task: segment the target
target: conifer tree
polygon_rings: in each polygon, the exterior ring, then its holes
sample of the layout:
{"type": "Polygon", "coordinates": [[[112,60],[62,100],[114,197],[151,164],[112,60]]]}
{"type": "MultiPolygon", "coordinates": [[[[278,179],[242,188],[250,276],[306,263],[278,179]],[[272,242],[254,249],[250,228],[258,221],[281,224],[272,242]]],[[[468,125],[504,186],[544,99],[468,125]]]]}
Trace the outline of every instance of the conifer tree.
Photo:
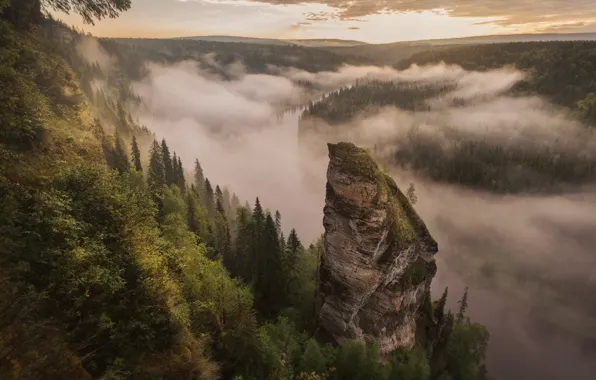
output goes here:
{"type": "Polygon", "coordinates": [[[252,278],[251,266],[249,264],[250,253],[252,237],[252,226],[250,213],[250,209],[244,206],[238,208],[236,214],[236,238],[234,241],[234,255],[235,259],[233,265],[228,270],[235,276],[239,276],[247,282],[250,282],[252,278]]]}
{"type": "Polygon", "coordinates": [[[468,305],[468,287],[466,287],[463,295],[461,300],[457,302],[460,304],[460,308],[456,319],[457,323],[462,323],[464,320],[465,313],[467,309],[468,305]]]}
{"type": "Polygon", "coordinates": [[[224,265],[230,269],[234,261],[231,255],[231,239],[228,222],[222,204],[218,198],[216,201],[216,215],[214,223],[214,232],[215,248],[218,254],[223,257],[224,265]]]}
{"type": "Polygon", "coordinates": [[[204,175],[203,170],[198,159],[195,160],[194,177],[194,183],[197,189],[201,195],[201,201],[204,202],[204,195],[203,197],[205,183],[205,179],[204,175]]]}
{"type": "Polygon", "coordinates": [[[135,136],[133,134],[133,137],[131,151],[132,162],[134,167],[136,171],[141,172],[142,172],[141,155],[139,147],[135,136]]]}
{"type": "Polygon", "coordinates": [[[222,204],[226,214],[227,215],[229,219],[233,219],[233,215],[235,214],[235,210],[231,210],[231,200],[229,191],[227,187],[226,186],[223,190],[223,201],[222,199],[223,204],[222,204]]]}
{"type": "Polygon", "coordinates": [[[281,233],[281,215],[279,211],[277,210],[276,209],[275,216],[275,226],[279,237],[281,233]]]}
{"type": "Polygon", "coordinates": [[[213,190],[210,182],[208,178],[205,179],[204,190],[205,208],[206,208],[209,221],[213,221],[215,218],[215,204],[213,190]]]}
{"type": "Polygon", "coordinates": [[[172,181],[170,185],[177,185],[178,187],[178,180],[177,182],[178,177],[178,173],[177,156],[175,151],[174,150],[172,157],[172,181]]]}
{"type": "Polygon", "coordinates": [[[116,168],[120,174],[127,172],[130,168],[129,160],[125,149],[124,148],[124,144],[118,132],[116,132],[115,137],[115,151],[114,155],[116,168]]]}
{"type": "Polygon", "coordinates": [[[162,156],[166,185],[170,185],[174,183],[173,174],[173,168],[171,155],[165,139],[163,139],[161,145],[162,152],[162,156]]]}
{"type": "Polygon", "coordinates": [[[284,275],[282,254],[280,249],[278,236],[274,220],[270,213],[267,213],[264,221],[262,238],[259,251],[260,254],[258,262],[259,268],[259,275],[255,283],[255,292],[257,295],[257,306],[265,315],[272,316],[280,310],[284,306],[285,283],[286,280],[284,275]]]}
{"type": "Polygon", "coordinates": [[[162,192],[164,184],[166,184],[164,166],[162,153],[162,149],[158,143],[158,142],[154,140],[150,152],[150,158],[147,179],[148,186],[154,196],[158,196],[162,192]]]}
{"type": "Polygon", "coordinates": [[[299,251],[303,249],[301,242],[299,238],[295,229],[292,229],[288,237],[286,247],[287,254],[287,258],[290,269],[294,268],[297,262],[299,254],[299,251]]]}
{"type": "Polygon", "coordinates": [[[184,170],[182,164],[180,156],[178,156],[177,165],[177,175],[178,173],[177,183],[179,187],[181,190],[182,194],[185,194],[186,188],[186,182],[184,174],[184,170]]]}

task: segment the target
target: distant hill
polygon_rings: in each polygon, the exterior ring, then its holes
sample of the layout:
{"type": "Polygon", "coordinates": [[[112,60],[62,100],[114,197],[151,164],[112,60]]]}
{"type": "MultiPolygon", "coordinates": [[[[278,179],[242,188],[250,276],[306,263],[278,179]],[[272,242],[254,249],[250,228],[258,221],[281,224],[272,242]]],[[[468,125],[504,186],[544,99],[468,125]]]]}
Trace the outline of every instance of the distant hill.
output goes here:
{"type": "Polygon", "coordinates": [[[367,43],[360,41],[352,40],[330,39],[291,39],[287,40],[267,38],[247,37],[213,35],[211,36],[201,36],[181,37],[175,39],[198,40],[202,41],[217,42],[237,43],[254,44],[281,45],[298,45],[308,47],[347,47],[363,45],[368,45],[367,43]]]}
{"type": "Polygon", "coordinates": [[[175,39],[197,40],[202,41],[235,43],[256,44],[279,45],[291,45],[292,43],[282,40],[277,39],[259,38],[248,37],[226,36],[194,36],[190,37],[181,37],[175,39]]]}
{"type": "Polygon", "coordinates": [[[363,45],[369,45],[368,43],[360,41],[353,40],[331,39],[295,39],[291,40],[284,40],[290,43],[311,47],[330,47],[334,46],[341,47],[347,47],[363,45]]]}
{"type": "Polygon", "coordinates": [[[351,46],[328,46],[324,48],[338,54],[345,55],[364,57],[373,61],[378,64],[389,65],[395,64],[401,60],[408,58],[414,54],[422,52],[430,48],[437,49],[451,47],[458,45],[488,44],[497,43],[520,42],[561,41],[592,40],[596,40],[596,33],[583,33],[553,34],[530,34],[498,35],[465,37],[461,38],[439,39],[399,42],[383,44],[367,44],[351,46]]]}

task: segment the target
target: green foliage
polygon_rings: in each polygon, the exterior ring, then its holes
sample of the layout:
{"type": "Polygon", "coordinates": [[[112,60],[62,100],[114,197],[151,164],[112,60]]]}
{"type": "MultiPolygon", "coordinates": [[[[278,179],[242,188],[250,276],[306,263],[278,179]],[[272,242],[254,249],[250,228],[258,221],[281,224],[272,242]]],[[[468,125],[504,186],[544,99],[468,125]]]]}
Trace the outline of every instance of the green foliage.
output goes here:
{"type": "Polygon", "coordinates": [[[141,155],[137,140],[135,136],[133,136],[132,144],[131,147],[131,151],[132,163],[135,170],[139,172],[142,172],[141,155]]]}

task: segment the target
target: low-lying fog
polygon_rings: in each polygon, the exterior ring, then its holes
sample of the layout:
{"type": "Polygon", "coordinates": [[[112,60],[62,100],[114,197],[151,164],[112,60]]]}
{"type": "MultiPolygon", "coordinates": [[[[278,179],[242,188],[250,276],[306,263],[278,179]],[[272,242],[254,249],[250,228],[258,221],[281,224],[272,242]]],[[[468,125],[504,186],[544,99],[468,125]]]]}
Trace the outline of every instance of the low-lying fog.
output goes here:
{"type": "MultiPolygon", "coordinates": [[[[227,186],[242,199],[252,202],[258,195],[266,208],[280,210],[285,230],[295,226],[304,242],[314,241],[322,232],[326,159],[298,146],[298,113],[288,113],[279,118],[271,116],[282,107],[304,104],[310,96],[297,85],[297,81],[309,81],[317,88],[329,91],[365,78],[384,80],[424,81],[451,80],[459,85],[452,95],[469,100],[465,107],[454,107],[439,98],[433,102],[433,111],[415,113],[388,109],[357,122],[346,139],[368,147],[378,143],[389,150],[399,147],[401,137],[413,127],[441,139],[441,127],[447,125],[467,132],[516,144],[549,144],[556,140],[562,148],[596,152],[594,141],[588,140],[582,127],[541,99],[531,97],[513,98],[505,92],[523,77],[522,73],[508,68],[485,73],[471,72],[452,66],[413,67],[401,72],[388,68],[364,67],[346,67],[339,71],[313,74],[297,70],[271,68],[271,75],[247,75],[235,64],[231,80],[224,81],[190,62],[168,67],[153,66],[147,79],[136,84],[136,91],[143,97],[147,109],[138,116],[159,138],[164,137],[189,168],[197,157],[211,182],[227,186]],[[387,147],[387,140],[396,146],[387,147]]],[[[579,189],[574,193],[551,196],[501,196],[428,182],[392,168],[399,186],[416,183],[419,201],[416,207],[439,244],[439,272],[434,283],[435,297],[449,284],[452,303],[462,295],[464,284],[470,285],[470,317],[488,326],[491,333],[489,368],[498,379],[592,379],[596,370],[595,355],[582,351],[577,339],[557,329],[544,329],[528,311],[529,306],[540,305],[540,297],[556,303],[556,297],[546,289],[535,288],[531,280],[522,290],[516,290],[526,273],[556,282],[596,281],[594,258],[596,243],[596,193],[579,189]],[[486,258],[491,260],[492,276],[502,283],[503,295],[482,279],[481,270],[486,258]],[[517,293],[519,301],[510,301],[511,293],[517,293]]],[[[596,325],[593,320],[591,334],[596,339],[596,325]]],[[[325,144],[323,137],[311,144],[325,144]]]]}

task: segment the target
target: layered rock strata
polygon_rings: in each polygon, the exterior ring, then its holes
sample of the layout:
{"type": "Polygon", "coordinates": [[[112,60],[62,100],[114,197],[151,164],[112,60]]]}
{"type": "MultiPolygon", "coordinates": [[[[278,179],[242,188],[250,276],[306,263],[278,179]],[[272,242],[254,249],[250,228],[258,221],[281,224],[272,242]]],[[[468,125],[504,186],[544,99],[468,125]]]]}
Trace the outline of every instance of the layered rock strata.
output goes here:
{"type": "Polygon", "coordinates": [[[324,210],[325,250],[321,263],[321,288],[322,304],[319,315],[319,335],[339,344],[352,339],[377,343],[382,353],[388,353],[400,347],[411,348],[415,342],[417,309],[428,295],[431,281],[437,270],[433,258],[438,249],[437,244],[404,195],[389,176],[381,171],[367,152],[349,143],[328,144],[330,160],[327,173],[326,205],[324,210]]]}

